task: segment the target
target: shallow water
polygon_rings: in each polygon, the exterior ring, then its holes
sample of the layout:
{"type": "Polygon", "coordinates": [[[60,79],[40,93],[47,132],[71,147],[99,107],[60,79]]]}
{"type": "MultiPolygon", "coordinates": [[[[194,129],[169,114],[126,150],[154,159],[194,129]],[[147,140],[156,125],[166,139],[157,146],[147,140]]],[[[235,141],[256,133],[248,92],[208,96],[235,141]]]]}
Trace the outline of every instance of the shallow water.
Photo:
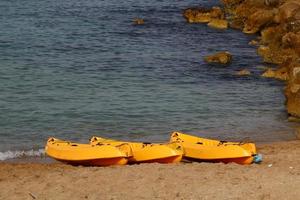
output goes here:
{"type": "Polygon", "coordinates": [[[182,9],[193,6],[204,5],[208,6],[217,4],[218,0],[204,3],[200,0],[178,1],[124,1],[68,0],[64,1],[52,0],[30,0],[25,2],[20,0],[2,0],[0,4],[0,98],[0,151],[37,149],[42,148],[47,138],[53,136],[71,140],[87,141],[92,134],[121,139],[149,141],[166,140],[171,132],[176,130],[204,136],[223,139],[265,141],[287,140],[293,138],[290,124],[286,122],[282,82],[266,79],[260,77],[262,61],[256,54],[255,48],[247,44],[254,36],[248,36],[234,30],[213,30],[204,25],[191,25],[186,23],[181,14],[182,9]],[[204,56],[221,50],[228,50],[235,56],[232,63],[229,67],[209,65],[202,61],[204,56]],[[249,77],[238,77],[233,75],[235,71],[246,67],[255,73],[249,77]],[[145,18],[145,25],[135,26],[132,22],[135,17],[145,18]]]}

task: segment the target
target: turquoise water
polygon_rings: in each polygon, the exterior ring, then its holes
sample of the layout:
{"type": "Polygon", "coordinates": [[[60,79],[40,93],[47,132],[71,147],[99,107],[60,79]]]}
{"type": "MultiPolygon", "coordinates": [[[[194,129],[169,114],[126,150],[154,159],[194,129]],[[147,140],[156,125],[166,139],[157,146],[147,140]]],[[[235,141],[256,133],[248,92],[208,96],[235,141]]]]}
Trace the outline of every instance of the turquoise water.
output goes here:
{"type": "Polygon", "coordinates": [[[265,141],[292,139],[291,125],[287,123],[281,82],[260,78],[262,61],[256,54],[255,48],[248,45],[252,37],[233,30],[222,31],[209,28],[205,25],[192,25],[185,23],[181,13],[184,8],[201,5],[212,6],[218,1],[205,2],[200,0],[178,1],[127,1],[123,2],[112,0],[68,0],[64,1],[52,0],[2,0],[0,4],[0,133],[0,151],[41,149],[49,136],[85,142],[94,134],[117,139],[159,141],[167,139],[170,133],[176,130],[204,136],[222,139],[265,141]],[[203,56],[221,50],[229,50],[234,56],[232,64],[228,67],[209,65],[203,62],[203,56]],[[249,77],[236,77],[233,72],[244,68],[250,69],[254,74],[249,77]],[[145,25],[136,26],[131,22],[137,17],[145,18],[145,25]]]}

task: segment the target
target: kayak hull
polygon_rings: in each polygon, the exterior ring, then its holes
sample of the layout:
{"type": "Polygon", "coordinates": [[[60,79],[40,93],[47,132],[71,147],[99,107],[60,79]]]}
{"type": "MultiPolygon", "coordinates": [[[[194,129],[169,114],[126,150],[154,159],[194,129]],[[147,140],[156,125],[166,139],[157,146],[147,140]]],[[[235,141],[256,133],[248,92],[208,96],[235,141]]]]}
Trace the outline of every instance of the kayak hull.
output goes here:
{"type": "Polygon", "coordinates": [[[183,149],[183,154],[184,158],[189,159],[201,161],[212,162],[221,162],[225,163],[234,162],[240,164],[249,164],[253,162],[253,157],[256,153],[256,149],[255,144],[251,143],[228,142],[208,139],[193,136],[177,132],[173,132],[171,136],[170,142],[177,142],[181,144],[183,149]]]}
{"type": "Polygon", "coordinates": [[[110,145],[113,146],[120,148],[123,152],[123,153],[127,155],[129,163],[150,163],[154,162],[161,163],[176,163],[181,161],[182,157],[182,152],[174,147],[177,146],[177,148],[182,148],[176,144],[160,144],[148,143],[130,142],[111,140],[99,137],[92,137],[90,141],[91,141],[90,144],[110,145]]]}
{"type": "Polygon", "coordinates": [[[74,165],[106,166],[111,165],[123,165],[127,164],[128,160],[125,154],[116,147],[105,145],[100,145],[102,146],[97,145],[83,144],[75,143],[54,138],[50,138],[47,142],[45,149],[46,154],[51,157],[59,161],[74,165]]]}
{"type": "Polygon", "coordinates": [[[84,160],[71,160],[73,161],[67,160],[65,160],[55,159],[61,162],[63,162],[71,165],[78,166],[78,165],[85,166],[103,166],[120,165],[126,165],[128,163],[128,159],[124,158],[105,158],[107,159],[102,159],[84,160]]]}

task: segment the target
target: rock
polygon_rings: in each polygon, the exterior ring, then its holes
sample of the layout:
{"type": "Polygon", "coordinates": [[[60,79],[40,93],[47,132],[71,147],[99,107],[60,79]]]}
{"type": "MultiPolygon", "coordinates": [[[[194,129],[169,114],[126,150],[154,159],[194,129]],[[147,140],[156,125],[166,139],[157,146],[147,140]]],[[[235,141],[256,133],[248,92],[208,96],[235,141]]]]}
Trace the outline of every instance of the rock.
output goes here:
{"type": "Polygon", "coordinates": [[[210,11],[210,17],[213,19],[224,19],[225,17],[224,13],[220,7],[215,7],[217,6],[213,7],[210,11]]]}
{"type": "Polygon", "coordinates": [[[140,18],[135,18],[137,19],[134,19],[133,23],[136,25],[143,25],[144,24],[144,20],[140,18]]]}
{"type": "MultiPolygon", "coordinates": [[[[300,118],[295,117],[291,116],[289,116],[288,119],[289,122],[300,122],[300,118]]],[[[299,138],[297,139],[300,139],[300,129],[299,132],[299,138]]],[[[297,136],[297,131],[296,134],[297,136]]]]}
{"type": "Polygon", "coordinates": [[[185,17],[188,23],[206,23],[210,21],[211,20],[210,11],[210,10],[202,8],[190,8],[192,9],[188,9],[184,10],[183,16],[185,17]]]}
{"type": "Polygon", "coordinates": [[[285,34],[282,28],[277,26],[272,26],[270,27],[264,28],[261,32],[261,39],[262,43],[266,45],[272,43],[274,44],[272,45],[280,46],[281,44],[282,36],[285,34]]]}
{"type": "Polygon", "coordinates": [[[209,27],[220,29],[227,29],[228,27],[228,22],[226,20],[218,19],[212,19],[208,24],[209,27]]]}
{"type": "Polygon", "coordinates": [[[256,46],[260,43],[256,40],[251,40],[248,44],[254,46],[256,46]]]}
{"type": "Polygon", "coordinates": [[[266,25],[268,23],[272,23],[273,21],[274,16],[275,16],[273,11],[271,10],[265,10],[262,9],[258,10],[249,17],[245,24],[244,29],[243,27],[243,32],[246,33],[250,34],[258,32],[262,26],[266,25]]]}
{"type": "Polygon", "coordinates": [[[271,45],[267,46],[261,45],[257,50],[258,54],[263,57],[264,62],[269,63],[277,64],[281,64],[285,62],[286,60],[296,56],[296,52],[292,49],[283,49],[279,46],[275,46],[271,45]]]}
{"type": "Polygon", "coordinates": [[[282,37],[282,44],[287,48],[299,48],[300,46],[300,33],[297,34],[292,32],[290,32],[286,34],[282,37]]]}
{"type": "Polygon", "coordinates": [[[287,108],[288,113],[292,116],[296,117],[300,117],[300,62],[297,58],[296,60],[291,61],[287,67],[289,70],[289,80],[287,85],[285,89],[286,102],[287,108]]]}
{"type": "Polygon", "coordinates": [[[235,73],[235,75],[242,76],[246,76],[251,75],[251,72],[249,70],[245,69],[241,70],[235,73]]]}
{"type": "Polygon", "coordinates": [[[272,69],[270,68],[266,70],[261,76],[267,78],[274,78],[275,76],[275,71],[272,69]]]}
{"type": "Polygon", "coordinates": [[[264,0],[264,4],[267,6],[271,6],[274,7],[278,5],[279,5],[280,1],[281,0],[264,0]]]}
{"type": "Polygon", "coordinates": [[[190,23],[207,23],[211,21],[213,19],[224,19],[224,13],[220,7],[213,7],[212,9],[200,8],[191,8],[184,10],[183,15],[189,24],[190,23]]]}
{"type": "Polygon", "coordinates": [[[270,68],[269,68],[260,76],[267,78],[274,78],[279,80],[283,80],[285,81],[289,79],[287,78],[289,78],[287,69],[283,67],[284,68],[282,68],[275,70],[274,70],[270,68]]]}
{"type": "Polygon", "coordinates": [[[213,63],[228,64],[230,63],[232,59],[232,55],[228,52],[226,51],[224,52],[220,52],[213,55],[211,55],[204,57],[204,60],[209,63],[213,63]]]}
{"type": "Polygon", "coordinates": [[[286,22],[292,18],[294,18],[297,13],[300,12],[300,1],[295,0],[291,0],[284,3],[284,4],[279,7],[279,9],[278,13],[274,19],[274,21],[278,23],[282,23],[286,22]]]}

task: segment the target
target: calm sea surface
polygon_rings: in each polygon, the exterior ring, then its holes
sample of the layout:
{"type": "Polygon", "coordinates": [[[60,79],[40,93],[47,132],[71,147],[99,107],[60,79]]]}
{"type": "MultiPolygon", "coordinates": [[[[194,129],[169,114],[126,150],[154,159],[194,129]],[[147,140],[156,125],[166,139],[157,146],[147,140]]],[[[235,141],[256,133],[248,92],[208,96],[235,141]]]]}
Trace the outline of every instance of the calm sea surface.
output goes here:
{"type": "Polygon", "coordinates": [[[181,14],[184,8],[201,5],[207,6],[216,5],[218,1],[189,0],[185,1],[153,0],[138,1],[94,0],[0,0],[0,157],[6,156],[7,151],[42,149],[49,135],[65,139],[85,142],[93,135],[129,140],[152,141],[166,140],[171,132],[177,130],[201,136],[221,139],[265,141],[285,140],[293,137],[290,124],[286,122],[282,82],[266,79],[260,77],[262,61],[256,54],[256,49],[247,44],[253,37],[234,30],[220,30],[210,29],[205,25],[187,24],[181,14]],[[229,50],[234,56],[232,64],[227,67],[209,65],[202,61],[204,56],[221,50],[229,50]],[[232,74],[236,71],[245,68],[250,69],[254,74],[249,77],[239,77],[232,74]],[[135,26],[132,22],[137,17],[145,19],[145,25],[135,26]]]}

